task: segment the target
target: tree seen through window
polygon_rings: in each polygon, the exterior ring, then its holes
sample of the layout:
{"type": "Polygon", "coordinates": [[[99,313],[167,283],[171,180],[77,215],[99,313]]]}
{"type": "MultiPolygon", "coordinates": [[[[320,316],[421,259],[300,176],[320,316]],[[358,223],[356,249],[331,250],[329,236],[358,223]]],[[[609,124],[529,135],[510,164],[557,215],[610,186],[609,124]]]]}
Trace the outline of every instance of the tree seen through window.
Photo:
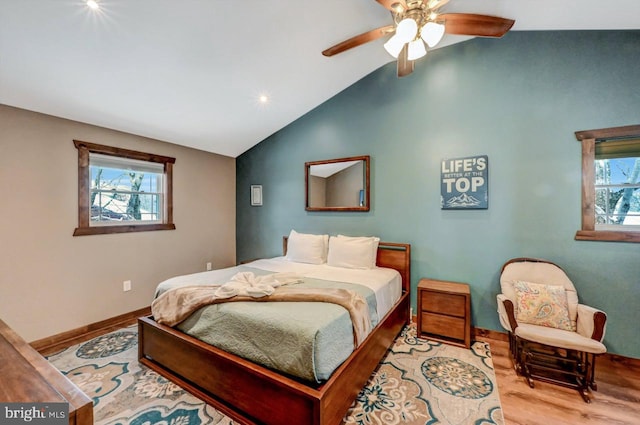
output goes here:
{"type": "Polygon", "coordinates": [[[628,156],[624,153],[614,154],[603,152],[596,147],[595,164],[595,187],[596,203],[595,208],[596,224],[605,225],[640,226],[640,156],[628,156]]]}

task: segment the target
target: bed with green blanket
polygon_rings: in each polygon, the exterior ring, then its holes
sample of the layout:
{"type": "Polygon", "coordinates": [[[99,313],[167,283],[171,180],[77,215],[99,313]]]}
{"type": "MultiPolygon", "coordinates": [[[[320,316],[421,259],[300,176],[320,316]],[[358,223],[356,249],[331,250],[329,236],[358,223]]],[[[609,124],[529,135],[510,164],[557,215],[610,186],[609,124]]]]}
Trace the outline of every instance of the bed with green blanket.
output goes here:
{"type": "MultiPolygon", "coordinates": [[[[338,306],[328,307],[333,311],[327,318],[315,316],[319,307],[306,305],[288,306],[269,320],[284,324],[284,329],[264,331],[268,315],[274,316],[268,303],[229,302],[200,308],[176,326],[161,324],[152,316],[139,318],[139,361],[203,400],[239,423],[247,425],[265,424],[270,425],[333,425],[338,424],[396,337],[410,321],[410,244],[380,242],[374,252],[374,263],[370,270],[351,270],[347,268],[324,266],[312,273],[306,265],[278,257],[218,271],[217,284],[240,272],[250,271],[261,277],[272,273],[293,272],[304,276],[301,286],[323,285],[347,287],[361,293],[370,309],[369,319],[375,324],[359,346],[355,346],[352,326],[345,310],[338,306]],[[232,345],[261,345],[265,340],[277,343],[270,348],[275,354],[245,354],[265,358],[256,361],[231,353],[232,345]],[[279,362],[283,359],[294,358],[293,363],[312,363],[313,369],[300,373],[291,371],[284,373],[260,363],[279,362]],[[227,336],[214,336],[215,330],[228,321],[227,336]],[[396,277],[377,281],[373,276],[381,270],[396,277]],[[333,367],[350,350],[354,351],[331,373],[333,367]],[[293,321],[301,327],[297,330],[286,330],[293,321]],[[299,332],[312,342],[314,350],[300,337],[299,332]],[[326,352],[317,353],[317,347],[325,347],[326,352]]],[[[207,272],[167,280],[157,288],[159,293],[184,284],[183,278],[187,279],[187,285],[216,285],[207,272]]],[[[286,236],[283,240],[284,254],[288,253],[286,236]]],[[[349,256],[340,255],[341,262],[349,256]]]]}
{"type": "MultiPolygon", "coordinates": [[[[352,353],[355,347],[352,322],[348,311],[342,306],[328,302],[262,302],[245,301],[216,303],[199,308],[175,327],[179,330],[209,344],[272,369],[307,381],[320,382],[328,379],[336,368],[352,353]]],[[[264,276],[285,270],[297,272],[303,281],[295,284],[295,288],[339,288],[354,292],[366,301],[371,327],[375,327],[380,319],[375,290],[365,285],[351,282],[366,279],[350,276],[341,279],[339,270],[322,270],[327,266],[292,264],[284,258],[259,261],[245,265],[169,279],[157,287],[156,298],[169,291],[188,286],[206,286],[215,287],[229,281],[239,273],[251,273],[256,276],[264,276]],[[348,282],[315,278],[310,276],[318,276],[353,281],[348,282]]],[[[397,272],[388,269],[379,271],[379,280],[388,280],[388,285],[398,287],[395,291],[399,296],[400,278],[397,272]]],[[[370,271],[362,271],[358,274],[368,276],[374,274],[370,271]]]]}

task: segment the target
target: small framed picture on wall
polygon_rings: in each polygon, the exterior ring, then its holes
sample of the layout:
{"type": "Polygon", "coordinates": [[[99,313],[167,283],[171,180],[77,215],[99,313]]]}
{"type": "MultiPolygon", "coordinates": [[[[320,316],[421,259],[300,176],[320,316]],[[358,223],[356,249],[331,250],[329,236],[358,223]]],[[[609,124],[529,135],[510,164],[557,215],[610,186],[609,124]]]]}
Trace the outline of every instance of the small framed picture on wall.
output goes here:
{"type": "Polygon", "coordinates": [[[251,185],[251,206],[262,206],[263,204],[262,189],[262,185],[251,185]]]}

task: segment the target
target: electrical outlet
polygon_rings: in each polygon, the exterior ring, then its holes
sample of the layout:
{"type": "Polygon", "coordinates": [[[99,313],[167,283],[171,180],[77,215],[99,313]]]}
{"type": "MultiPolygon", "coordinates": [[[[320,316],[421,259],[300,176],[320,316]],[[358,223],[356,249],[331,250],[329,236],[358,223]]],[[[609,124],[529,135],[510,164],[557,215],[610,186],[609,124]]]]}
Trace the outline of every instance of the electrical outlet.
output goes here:
{"type": "Polygon", "coordinates": [[[130,291],[131,289],[131,280],[127,280],[123,282],[123,291],[130,291]]]}
{"type": "Polygon", "coordinates": [[[212,269],[212,264],[211,262],[207,262],[206,265],[206,269],[207,271],[211,271],[212,269]]]}

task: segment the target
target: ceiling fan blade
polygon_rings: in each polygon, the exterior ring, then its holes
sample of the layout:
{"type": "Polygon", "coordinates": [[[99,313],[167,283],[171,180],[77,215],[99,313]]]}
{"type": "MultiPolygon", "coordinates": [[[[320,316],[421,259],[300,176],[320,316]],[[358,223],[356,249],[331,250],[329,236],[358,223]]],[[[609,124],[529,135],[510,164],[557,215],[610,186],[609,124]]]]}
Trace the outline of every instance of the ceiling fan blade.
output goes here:
{"type": "Polygon", "coordinates": [[[510,19],[503,18],[485,15],[462,13],[450,13],[438,15],[437,21],[444,21],[445,25],[445,32],[449,34],[466,35],[486,37],[501,37],[514,26],[515,21],[510,19]]]}
{"type": "Polygon", "coordinates": [[[406,5],[404,1],[402,0],[376,0],[377,2],[387,9],[393,12],[394,10],[391,5],[398,3],[406,10],[406,5]]]}
{"type": "Polygon", "coordinates": [[[332,56],[358,46],[377,39],[389,34],[395,31],[395,28],[392,24],[387,26],[381,27],[358,35],[346,40],[323,51],[322,54],[325,56],[332,56]]]}
{"type": "Polygon", "coordinates": [[[408,44],[405,44],[398,57],[397,62],[397,73],[398,77],[403,77],[408,75],[412,73],[414,69],[414,61],[408,60],[408,44]]]}

